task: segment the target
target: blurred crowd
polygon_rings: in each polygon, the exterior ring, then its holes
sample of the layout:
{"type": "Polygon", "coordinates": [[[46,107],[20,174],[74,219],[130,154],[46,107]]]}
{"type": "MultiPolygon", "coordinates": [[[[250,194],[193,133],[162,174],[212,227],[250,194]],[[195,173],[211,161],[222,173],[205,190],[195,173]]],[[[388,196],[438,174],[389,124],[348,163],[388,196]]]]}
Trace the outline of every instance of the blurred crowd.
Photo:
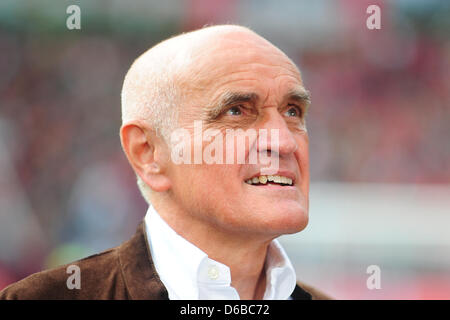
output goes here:
{"type": "MultiPolygon", "coordinates": [[[[209,21],[195,12],[194,16],[151,33],[131,36],[113,31],[59,33],[9,27],[0,29],[0,179],[0,288],[33,272],[97,252],[119,244],[130,236],[145,213],[147,205],[138,193],[134,176],[122,152],[119,139],[121,86],[126,70],[137,56],[152,45],[173,34],[216,21],[209,21]]],[[[386,18],[383,30],[375,31],[355,27],[361,18],[352,18],[353,10],[343,6],[346,27],[334,39],[321,46],[282,47],[300,67],[305,84],[312,94],[312,103],[307,120],[310,137],[311,181],[387,182],[392,183],[450,183],[450,42],[439,24],[434,21],[434,30],[423,17],[411,15],[407,24],[398,25],[394,17],[386,18]]],[[[245,19],[230,20],[246,25],[245,19]]]]}

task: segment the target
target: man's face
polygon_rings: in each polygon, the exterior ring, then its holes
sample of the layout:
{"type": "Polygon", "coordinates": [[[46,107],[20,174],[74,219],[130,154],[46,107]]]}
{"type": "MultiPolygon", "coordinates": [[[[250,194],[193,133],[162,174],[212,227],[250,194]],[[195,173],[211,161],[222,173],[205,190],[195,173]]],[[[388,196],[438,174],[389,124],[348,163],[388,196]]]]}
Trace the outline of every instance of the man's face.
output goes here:
{"type": "MultiPolygon", "coordinates": [[[[169,164],[167,172],[171,180],[171,193],[182,212],[197,220],[224,231],[271,237],[299,231],[306,227],[308,220],[309,165],[308,138],[304,124],[306,102],[301,98],[305,91],[298,72],[285,55],[260,39],[249,38],[244,40],[238,36],[229,35],[226,39],[215,40],[204,52],[197,54],[191,78],[187,72],[186,85],[188,89],[180,111],[179,126],[191,132],[192,158],[194,162],[194,120],[202,120],[202,129],[216,129],[223,134],[223,164],[207,164],[204,158],[200,164],[169,164]],[[265,147],[252,137],[242,147],[236,139],[232,139],[234,145],[225,145],[226,129],[233,129],[235,136],[243,135],[246,130],[253,129],[258,134],[263,129],[267,130],[268,143],[265,147]],[[270,164],[250,163],[249,157],[251,148],[258,154],[268,152],[269,158],[278,157],[278,168],[270,175],[261,173],[261,169],[270,167],[270,164]],[[244,147],[245,163],[237,163],[237,149],[244,147]],[[278,131],[278,141],[273,140],[271,132],[272,128],[278,131]],[[263,174],[259,184],[247,183],[263,174]],[[233,153],[233,163],[227,163],[225,156],[233,153]],[[281,176],[292,180],[292,186],[289,181],[268,176],[281,176]],[[279,182],[265,182],[267,177],[279,182]],[[237,133],[237,129],[244,130],[237,133]]],[[[203,154],[211,141],[203,141],[203,154]]]]}

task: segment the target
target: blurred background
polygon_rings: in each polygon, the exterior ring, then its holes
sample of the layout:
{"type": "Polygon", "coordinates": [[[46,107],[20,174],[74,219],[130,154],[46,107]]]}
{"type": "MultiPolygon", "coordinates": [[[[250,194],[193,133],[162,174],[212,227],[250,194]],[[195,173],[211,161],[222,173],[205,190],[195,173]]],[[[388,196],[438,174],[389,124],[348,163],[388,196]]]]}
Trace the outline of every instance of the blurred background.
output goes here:
{"type": "Polygon", "coordinates": [[[310,137],[311,176],[310,224],[304,232],[280,238],[296,267],[298,279],[318,287],[338,299],[450,299],[450,2],[433,0],[362,1],[358,0],[328,1],[210,0],[156,1],[83,0],[49,1],[2,0],[0,4],[0,288],[40,270],[66,263],[120,244],[133,234],[147,208],[137,189],[134,175],[120,147],[120,91],[124,75],[135,58],[154,44],[170,36],[209,24],[236,23],[250,27],[286,52],[299,66],[313,102],[307,120],[310,137]],[[381,30],[368,30],[366,9],[371,3],[381,7],[381,30]],[[67,30],[67,6],[77,4],[81,10],[81,30],[67,30]],[[367,268],[372,265],[380,266],[381,289],[367,289],[367,268]]]}

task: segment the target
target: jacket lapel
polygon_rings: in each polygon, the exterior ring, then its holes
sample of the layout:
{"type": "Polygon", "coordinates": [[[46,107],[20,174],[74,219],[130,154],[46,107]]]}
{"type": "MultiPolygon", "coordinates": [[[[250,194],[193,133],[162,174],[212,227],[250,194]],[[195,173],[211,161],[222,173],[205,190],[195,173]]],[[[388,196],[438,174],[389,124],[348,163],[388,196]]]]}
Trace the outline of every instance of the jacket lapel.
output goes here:
{"type": "Polygon", "coordinates": [[[168,292],[159,278],[155,269],[148,246],[144,223],[142,221],[138,226],[137,231],[131,239],[124,243],[119,248],[119,257],[120,265],[127,289],[132,299],[141,300],[147,299],[154,300],[168,300],[168,292]]]}
{"type": "Polygon", "coordinates": [[[293,300],[312,300],[312,298],[311,294],[306,291],[297,284],[291,296],[293,300]]]}

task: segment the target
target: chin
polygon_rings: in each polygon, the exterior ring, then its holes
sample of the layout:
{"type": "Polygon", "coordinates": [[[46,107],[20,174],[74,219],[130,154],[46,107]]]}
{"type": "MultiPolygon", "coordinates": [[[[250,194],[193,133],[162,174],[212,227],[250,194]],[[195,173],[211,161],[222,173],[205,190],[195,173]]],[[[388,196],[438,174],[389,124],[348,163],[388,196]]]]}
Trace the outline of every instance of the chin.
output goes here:
{"type": "Polygon", "coordinates": [[[293,220],[297,220],[289,224],[286,225],[290,227],[291,227],[282,234],[292,234],[297,233],[304,230],[307,226],[309,221],[309,216],[307,212],[302,211],[300,214],[300,217],[296,219],[293,220]]]}
{"type": "Polygon", "coordinates": [[[280,233],[285,234],[291,234],[299,232],[303,230],[307,227],[309,220],[309,216],[307,210],[303,209],[301,209],[287,215],[286,216],[283,220],[283,224],[280,227],[280,233]]]}
{"type": "Polygon", "coordinates": [[[296,208],[288,208],[290,209],[277,208],[270,212],[267,212],[266,219],[265,218],[261,230],[263,233],[270,234],[274,236],[279,236],[285,234],[293,234],[299,232],[303,230],[307,227],[309,220],[308,210],[302,207],[296,208]]]}

